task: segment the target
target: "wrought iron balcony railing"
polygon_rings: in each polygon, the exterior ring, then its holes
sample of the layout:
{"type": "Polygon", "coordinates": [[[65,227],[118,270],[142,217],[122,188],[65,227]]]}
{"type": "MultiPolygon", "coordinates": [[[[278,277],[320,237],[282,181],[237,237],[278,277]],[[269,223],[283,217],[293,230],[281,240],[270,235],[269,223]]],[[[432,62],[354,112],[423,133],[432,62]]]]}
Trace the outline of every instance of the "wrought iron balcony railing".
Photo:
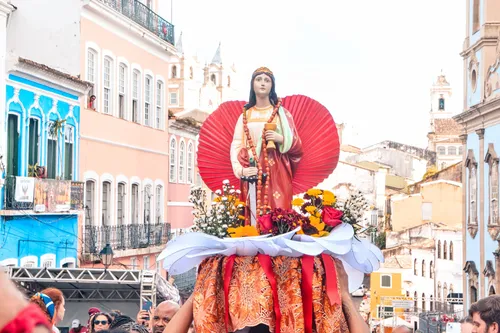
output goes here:
{"type": "Polygon", "coordinates": [[[174,26],[150,9],[149,7],[137,0],[97,0],[121,13],[127,17],[148,30],[160,38],[174,45],[174,26]]]}
{"type": "Polygon", "coordinates": [[[164,223],[150,224],[138,224],[115,226],[92,226],[86,225],[84,232],[84,243],[83,250],[85,254],[97,254],[109,243],[114,250],[120,250],[146,248],[152,246],[158,246],[166,244],[171,236],[171,227],[170,223],[164,223]]]}

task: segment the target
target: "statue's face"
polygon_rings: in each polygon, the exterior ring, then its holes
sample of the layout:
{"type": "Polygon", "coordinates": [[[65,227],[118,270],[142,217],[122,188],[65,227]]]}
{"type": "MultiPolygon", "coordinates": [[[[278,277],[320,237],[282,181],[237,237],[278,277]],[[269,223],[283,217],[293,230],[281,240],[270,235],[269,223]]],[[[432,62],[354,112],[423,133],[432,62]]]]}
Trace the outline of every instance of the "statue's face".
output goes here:
{"type": "Polygon", "coordinates": [[[268,75],[264,74],[259,74],[261,75],[256,76],[254,80],[253,86],[256,96],[262,97],[269,96],[272,86],[272,81],[270,77],[268,75]]]}

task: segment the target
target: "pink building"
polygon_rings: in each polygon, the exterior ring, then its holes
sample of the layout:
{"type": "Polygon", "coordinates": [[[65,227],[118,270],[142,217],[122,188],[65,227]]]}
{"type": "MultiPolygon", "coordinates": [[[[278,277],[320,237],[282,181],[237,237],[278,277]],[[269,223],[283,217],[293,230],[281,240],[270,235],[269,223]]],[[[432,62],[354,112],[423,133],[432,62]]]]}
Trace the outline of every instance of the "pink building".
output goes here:
{"type": "Polygon", "coordinates": [[[170,232],[170,227],[166,202],[169,179],[169,154],[168,105],[175,97],[176,92],[169,89],[169,64],[177,52],[173,44],[173,26],[155,13],[160,0],[139,1],[135,0],[118,1],[90,0],[83,7],[81,21],[81,76],[94,85],[87,101],[82,106],[81,120],[80,177],[85,183],[85,220],[82,226],[83,242],[81,266],[93,265],[95,255],[109,242],[114,250],[115,265],[132,269],[161,269],[156,263],[156,257],[164,248],[170,232]]]}

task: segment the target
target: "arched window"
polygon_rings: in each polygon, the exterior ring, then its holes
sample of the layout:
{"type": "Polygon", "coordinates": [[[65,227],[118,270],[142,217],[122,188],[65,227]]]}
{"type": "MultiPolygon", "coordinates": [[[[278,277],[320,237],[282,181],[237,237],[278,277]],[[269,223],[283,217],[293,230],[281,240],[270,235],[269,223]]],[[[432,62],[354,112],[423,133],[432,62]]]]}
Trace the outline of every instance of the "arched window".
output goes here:
{"type": "Polygon", "coordinates": [[[422,293],[422,311],[425,311],[426,309],[425,294],[426,293],[422,293]]]}
{"type": "Polygon", "coordinates": [[[444,109],[445,111],[445,100],[442,96],[440,99],[439,97],[439,110],[443,111],[444,109]]]}
{"type": "Polygon", "coordinates": [[[422,260],[422,266],[421,264],[422,268],[422,277],[425,277],[426,273],[425,260],[422,260]]]}
{"type": "Polygon", "coordinates": [[[171,77],[173,78],[177,78],[177,66],[175,65],[174,64],[171,68],[171,77]]]}
{"type": "Polygon", "coordinates": [[[430,295],[430,311],[434,311],[434,299],[433,295],[430,295]]]}
{"type": "Polygon", "coordinates": [[[415,259],[414,262],[414,275],[417,276],[418,274],[417,263],[417,259],[415,259]]]}
{"type": "Polygon", "coordinates": [[[144,107],[145,105],[144,114],[144,125],[149,126],[153,125],[151,119],[152,109],[153,89],[153,81],[151,76],[146,74],[145,79],[145,88],[144,90],[145,94],[144,107]]]}
{"type": "Polygon", "coordinates": [[[444,302],[446,302],[448,297],[448,290],[447,283],[444,283],[443,290],[443,298],[444,302]]]}
{"type": "Polygon", "coordinates": [[[163,223],[163,188],[161,185],[157,185],[156,188],[155,198],[156,198],[155,206],[156,210],[156,222],[159,223],[163,223]]]}
{"type": "Polygon", "coordinates": [[[108,57],[105,57],[104,60],[103,84],[104,93],[103,98],[103,112],[107,114],[112,114],[113,108],[113,91],[111,82],[113,82],[113,68],[114,68],[112,59],[108,57]]]}
{"type": "Polygon", "coordinates": [[[147,185],[144,189],[144,216],[144,223],[147,224],[151,223],[151,200],[153,195],[151,185],[147,185]]]}
{"type": "Polygon", "coordinates": [[[438,155],[446,155],[446,148],[442,146],[439,146],[437,149],[438,155]]]}
{"type": "Polygon", "coordinates": [[[439,301],[441,301],[442,292],[440,291],[442,291],[442,287],[441,282],[438,282],[437,295],[438,302],[439,301]]]}
{"type": "Polygon", "coordinates": [[[157,82],[156,89],[156,128],[158,129],[162,129],[163,127],[163,118],[164,120],[163,111],[164,92],[164,88],[163,82],[158,80],[157,82]]]}
{"type": "Polygon", "coordinates": [[[102,225],[106,226],[110,225],[111,205],[110,206],[111,200],[111,183],[108,181],[104,181],[102,184],[102,203],[101,201],[102,209],[102,225]]]}
{"type": "Polygon", "coordinates": [[[141,75],[139,71],[134,69],[132,79],[132,110],[131,119],[133,122],[138,123],[139,121],[139,110],[140,106],[141,88],[141,75]]]}
{"type": "MultiPolygon", "coordinates": [[[[93,84],[91,89],[88,94],[88,96],[97,96],[98,86],[98,79],[97,81],[98,73],[98,68],[99,64],[98,59],[98,54],[96,50],[89,48],[87,51],[87,73],[86,77],[87,81],[93,84]]],[[[95,101],[89,101],[88,106],[92,109],[96,109],[95,101]]]]}
{"type": "Polygon", "coordinates": [[[431,279],[434,278],[434,264],[432,260],[430,263],[430,272],[429,276],[431,279]]]}
{"type": "Polygon", "coordinates": [[[470,302],[473,303],[477,302],[478,298],[477,294],[477,290],[475,286],[471,286],[470,289],[470,294],[471,298],[470,302]]]}
{"type": "Polygon", "coordinates": [[[124,224],[125,216],[125,192],[126,194],[125,188],[126,184],[122,182],[119,182],[117,188],[117,197],[116,201],[117,205],[117,211],[116,209],[117,215],[117,225],[120,226],[124,224]]]}
{"type": "Polygon", "coordinates": [[[438,259],[441,259],[441,242],[439,239],[438,244],[437,253],[438,259]]]}
{"type": "Polygon", "coordinates": [[[138,224],[139,218],[139,185],[137,184],[132,184],[131,191],[131,223],[134,224],[138,224]]]}
{"type": "Polygon", "coordinates": [[[418,307],[418,294],[416,290],[414,293],[414,304],[415,312],[418,307]]]}
{"type": "Polygon", "coordinates": [[[215,74],[211,74],[210,79],[213,83],[214,85],[218,84],[216,82],[216,76],[215,74]]]}
{"type": "Polygon", "coordinates": [[[179,147],[179,174],[178,178],[180,183],[184,183],[185,181],[185,145],[184,141],[181,141],[179,147]]]}
{"type": "Polygon", "coordinates": [[[456,147],[452,146],[451,146],[449,147],[448,148],[448,155],[457,155],[457,151],[456,147]]]}
{"type": "Polygon", "coordinates": [[[193,144],[190,142],[188,146],[187,159],[187,182],[191,184],[193,183],[193,176],[194,178],[193,169],[193,153],[194,155],[193,148],[193,144]]]}
{"type": "Polygon", "coordinates": [[[175,182],[176,180],[176,141],[174,137],[172,137],[170,143],[170,157],[169,174],[169,178],[170,182],[175,182]]]}
{"type": "Polygon", "coordinates": [[[450,241],[450,245],[449,258],[450,260],[454,260],[454,256],[453,243],[454,242],[450,241]]]}
{"type": "Polygon", "coordinates": [[[127,118],[126,117],[127,101],[128,100],[127,96],[128,78],[127,79],[128,74],[128,70],[126,65],[121,62],[119,66],[118,79],[118,98],[119,96],[118,103],[118,116],[123,119],[127,118]]]}
{"type": "Polygon", "coordinates": [[[228,74],[227,79],[227,87],[231,87],[231,78],[228,74]]]}
{"type": "Polygon", "coordinates": [[[447,247],[447,241],[444,241],[443,250],[443,259],[447,259],[448,248],[447,247]]]}
{"type": "Polygon", "coordinates": [[[95,182],[92,180],[87,180],[85,184],[85,225],[87,226],[91,226],[94,224],[95,202],[95,182]]]}

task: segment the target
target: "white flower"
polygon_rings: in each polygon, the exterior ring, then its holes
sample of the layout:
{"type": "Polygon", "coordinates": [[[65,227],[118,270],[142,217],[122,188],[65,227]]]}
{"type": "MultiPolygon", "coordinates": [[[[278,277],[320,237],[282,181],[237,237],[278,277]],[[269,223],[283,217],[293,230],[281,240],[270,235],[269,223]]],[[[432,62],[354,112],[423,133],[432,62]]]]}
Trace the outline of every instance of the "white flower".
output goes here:
{"type": "Polygon", "coordinates": [[[223,201],[227,201],[228,199],[226,196],[222,197],[221,201],[222,200],[223,201]]]}
{"type": "Polygon", "coordinates": [[[217,189],[215,192],[216,195],[221,195],[222,193],[220,189],[217,189]]]}
{"type": "Polygon", "coordinates": [[[234,194],[235,192],[234,188],[233,190],[232,188],[229,192],[230,194],[234,194]]]}
{"type": "Polygon", "coordinates": [[[223,180],[223,184],[228,185],[230,183],[229,180],[225,179],[227,180],[223,180]]]}
{"type": "Polygon", "coordinates": [[[241,194],[241,192],[238,188],[236,191],[237,194],[241,194]]]}

